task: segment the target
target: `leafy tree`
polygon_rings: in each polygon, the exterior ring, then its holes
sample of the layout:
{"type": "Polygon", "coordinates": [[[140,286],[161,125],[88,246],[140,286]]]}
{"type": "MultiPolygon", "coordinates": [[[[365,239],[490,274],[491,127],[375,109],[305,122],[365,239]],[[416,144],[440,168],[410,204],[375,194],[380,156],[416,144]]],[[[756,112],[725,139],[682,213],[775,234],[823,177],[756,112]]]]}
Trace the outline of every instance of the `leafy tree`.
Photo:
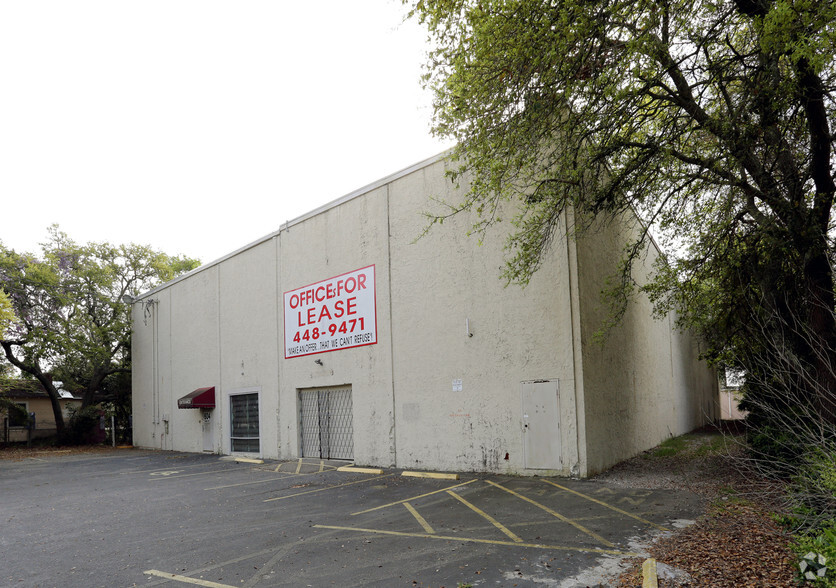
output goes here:
{"type": "Polygon", "coordinates": [[[37,379],[49,394],[59,434],[63,432],[64,422],[53,377],[64,382],[66,388],[82,395],[82,409],[94,404],[107,377],[130,371],[129,353],[131,324],[130,305],[122,301],[125,295],[132,296],[196,267],[198,261],[183,257],[172,257],[145,246],[99,243],[77,244],[53,225],[39,258],[27,253],[20,254],[0,244],[0,288],[6,292],[16,316],[0,339],[0,346],[7,361],[21,371],[37,379]]]}
{"type": "MultiPolygon", "coordinates": [[[[4,337],[6,331],[15,319],[14,311],[10,300],[6,292],[0,289],[0,338],[4,337]]],[[[6,363],[0,362],[0,384],[9,377],[12,368],[6,363]]]]}
{"type": "Polygon", "coordinates": [[[593,219],[619,219],[623,213],[636,213],[646,228],[626,249],[616,311],[623,308],[632,263],[646,246],[650,228],[661,236],[664,248],[674,252],[646,289],[662,312],[679,306],[683,325],[697,327],[709,342],[711,360],[731,359],[746,370],[770,370],[767,358],[777,354],[803,364],[813,383],[798,380],[801,401],[814,409],[821,423],[836,424],[836,322],[834,318],[833,244],[830,233],[834,194],[833,130],[836,34],[836,3],[832,0],[503,0],[420,0],[411,2],[411,15],[426,26],[435,48],[429,53],[425,82],[435,93],[434,132],[458,142],[452,154],[454,179],[467,174],[472,186],[463,202],[451,204],[450,214],[467,208],[481,213],[477,231],[496,221],[499,205],[508,199],[517,203],[513,234],[507,244],[506,279],[523,283],[536,271],[567,208],[576,211],[577,231],[588,229],[593,219]]]}
{"type": "Polygon", "coordinates": [[[116,429],[124,431],[117,437],[117,441],[130,443],[130,419],[132,411],[131,394],[131,374],[127,372],[120,372],[109,376],[102,381],[101,392],[101,401],[115,418],[116,429]]]}
{"type": "Polygon", "coordinates": [[[13,321],[15,317],[13,308],[8,296],[5,291],[0,290],[0,337],[2,337],[10,325],[13,321]]]}

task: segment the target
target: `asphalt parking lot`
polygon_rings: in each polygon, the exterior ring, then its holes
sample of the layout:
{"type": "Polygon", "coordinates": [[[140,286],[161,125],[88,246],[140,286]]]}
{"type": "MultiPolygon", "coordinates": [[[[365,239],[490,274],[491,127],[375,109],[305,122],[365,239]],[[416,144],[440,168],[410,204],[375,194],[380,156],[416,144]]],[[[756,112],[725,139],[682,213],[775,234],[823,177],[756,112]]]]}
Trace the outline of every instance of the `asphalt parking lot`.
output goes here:
{"type": "Polygon", "coordinates": [[[458,480],[406,477],[393,468],[377,475],[336,470],[346,462],[306,461],[242,463],[207,455],[123,449],[99,454],[47,456],[0,463],[0,585],[20,587],[166,586],[170,587],[367,586],[578,586],[577,575],[603,561],[635,554],[635,544],[696,515],[700,498],[687,492],[612,488],[595,481],[461,473],[458,480]]]}

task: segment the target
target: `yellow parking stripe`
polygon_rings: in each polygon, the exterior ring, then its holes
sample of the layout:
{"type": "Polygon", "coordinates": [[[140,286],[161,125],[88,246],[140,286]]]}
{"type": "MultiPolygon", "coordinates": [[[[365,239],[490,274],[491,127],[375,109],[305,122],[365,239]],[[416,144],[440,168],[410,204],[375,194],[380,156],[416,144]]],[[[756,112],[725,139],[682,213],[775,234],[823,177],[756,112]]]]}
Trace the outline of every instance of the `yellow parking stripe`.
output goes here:
{"type": "Polygon", "coordinates": [[[514,491],[504,487],[490,480],[485,480],[486,482],[519,498],[547,512],[560,520],[569,524],[605,545],[609,547],[615,547],[614,544],[574,521],[564,516],[550,508],[537,502],[514,491]]]}
{"type": "Polygon", "coordinates": [[[541,480],[560,489],[571,493],[590,501],[632,518],[663,531],[668,531],[669,529],[613,506],[604,502],[583,494],[547,480],[541,480]]]}
{"type": "Polygon", "coordinates": [[[303,462],[301,457],[298,461],[298,464],[295,473],[299,475],[303,462]]]}
{"type": "Polygon", "coordinates": [[[446,492],[455,498],[475,512],[484,518],[514,541],[520,544],[523,540],[505,527],[495,519],[480,509],[457,494],[449,490],[446,492]]]}
{"type": "Polygon", "coordinates": [[[415,518],[428,534],[435,534],[434,530],[428,523],[417,511],[409,502],[402,503],[406,508],[415,518]]]}
{"type": "Polygon", "coordinates": [[[411,501],[438,493],[447,491],[447,490],[475,482],[478,479],[473,479],[466,482],[450,486],[449,487],[434,491],[390,503],[353,513],[350,515],[353,516],[363,514],[377,510],[411,501]]]}
{"type": "Polygon", "coordinates": [[[606,549],[563,546],[542,544],[519,543],[510,541],[493,540],[456,536],[449,536],[429,534],[401,532],[363,528],[321,525],[316,524],[313,528],[318,528],[349,531],[407,537],[435,539],[463,542],[469,542],[543,549],[605,554],[629,557],[639,557],[638,553],[606,549]]]}
{"type": "Polygon", "coordinates": [[[142,573],[148,575],[152,575],[171,580],[192,584],[209,588],[234,588],[232,585],[222,584],[214,582],[168,573],[157,570],[148,570],[142,573]]]}
{"type": "Polygon", "coordinates": [[[320,492],[355,484],[362,483],[387,477],[393,476],[395,474],[387,474],[382,476],[375,476],[342,484],[335,485],[297,493],[263,500],[266,502],[281,500],[307,494],[320,492]]]}

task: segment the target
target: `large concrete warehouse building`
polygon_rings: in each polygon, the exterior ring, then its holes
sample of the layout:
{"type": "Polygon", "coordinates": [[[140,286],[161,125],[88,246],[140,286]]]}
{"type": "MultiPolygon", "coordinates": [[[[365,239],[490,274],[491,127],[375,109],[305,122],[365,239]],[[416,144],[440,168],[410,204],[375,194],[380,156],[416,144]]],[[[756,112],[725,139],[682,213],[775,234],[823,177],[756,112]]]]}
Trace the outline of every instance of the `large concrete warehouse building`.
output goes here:
{"type": "MultiPolygon", "coordinates": [[[[673,329],[673,318],[653,320],[649,301],[639,297],[602,346],[592,339],[609,313],[600,296],[635,223],[609,227],[578,239],[556,238],[544,264],[527,287],[505,286],[499,277],[503,261],[503,222],[480,245],[466,234],[474,219],[459,214],[421,238],[432,196],[457,202],[456,189],[445,176],[445,160],[439,156],[401,171],[286,224],[276,232],[140,296],[133,305],[133,442],[141,447],[285,459],[303,457],[354,460],[357,464],[424,469],[590,476],[673,435],[684,433],[716,418],[717,378],[699,359],[696,340],[673,329]]],[[[658,253],[651,252],[638,272],[641,279],[658,253]]]]}

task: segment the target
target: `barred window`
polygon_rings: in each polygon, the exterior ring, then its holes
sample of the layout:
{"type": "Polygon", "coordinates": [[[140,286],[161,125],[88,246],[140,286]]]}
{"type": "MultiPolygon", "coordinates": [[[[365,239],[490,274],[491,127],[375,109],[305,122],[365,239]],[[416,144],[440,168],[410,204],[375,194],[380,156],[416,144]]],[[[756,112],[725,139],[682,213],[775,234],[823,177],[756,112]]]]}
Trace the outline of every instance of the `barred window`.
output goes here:
{"type": "Polygon", "coordinates": [[[232,452],[260,453],[259,424],[259,393],[249,393],[247,394],[238,394],[230,396],[231,431],[230,435],[232,452]]]}

